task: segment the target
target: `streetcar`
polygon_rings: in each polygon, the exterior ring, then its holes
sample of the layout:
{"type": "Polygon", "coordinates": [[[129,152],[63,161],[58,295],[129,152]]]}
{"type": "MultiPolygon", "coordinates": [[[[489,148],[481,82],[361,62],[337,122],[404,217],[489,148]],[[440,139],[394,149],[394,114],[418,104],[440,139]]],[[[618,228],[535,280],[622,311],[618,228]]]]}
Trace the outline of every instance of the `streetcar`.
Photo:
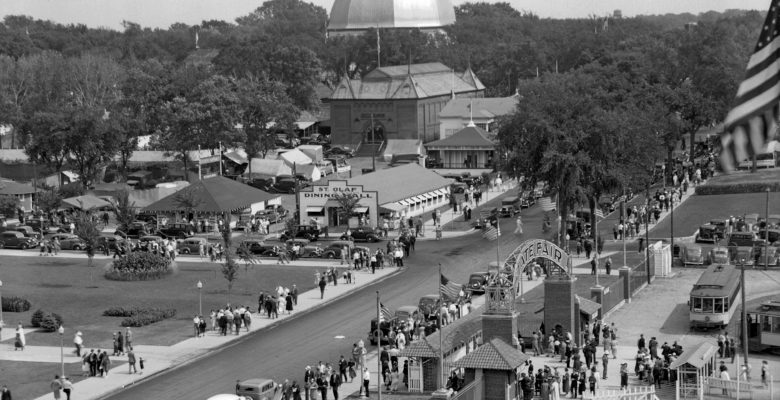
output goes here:
{"type": "Polygon", "coordinates": [[[694,329],[726,328],[740,303],[741,285],[739,269],[732,265],[722,264],[713,264],[706,269],[690,292],[689,309],[690,326],[694,329]]]}

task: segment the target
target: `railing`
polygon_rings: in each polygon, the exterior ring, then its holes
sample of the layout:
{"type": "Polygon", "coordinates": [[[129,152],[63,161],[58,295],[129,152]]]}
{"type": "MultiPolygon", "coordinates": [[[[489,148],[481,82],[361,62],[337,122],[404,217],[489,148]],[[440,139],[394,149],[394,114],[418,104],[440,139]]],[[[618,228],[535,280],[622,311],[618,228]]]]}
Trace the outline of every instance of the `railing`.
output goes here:
{"type": "Polygon", "coordinates": [[[414,392],[423,393],[423,379],[422,366],[419,364],[409,365],[408,389],[410,392],[414,392]]]}
{"type": "Polygon", "coordinates": [[[483,380],[480,378],[473,381],[466,385],[459,391],[452,396],[450,400],[482,400],[483,388],[483,380]]]}
{"type": "Polygon", "coordinates": [[[752,387],[749,381],[726,380],[713,377],[704,377],[703,380],[706,392],[709,394],[712,389],[720,389],[724,395],[730,397],[732,396],[736,398],[738,392],[742,394],[748,394],[752,399],[752,387]]]}
{"type": "Polygon", "coordinates": [[[613,389],[606,389],[598,390],[594,398],[592,399],[605,400],[658,400],[653,386],[641,386],[639,387],[631,387],[623,390],[613,389]]]}

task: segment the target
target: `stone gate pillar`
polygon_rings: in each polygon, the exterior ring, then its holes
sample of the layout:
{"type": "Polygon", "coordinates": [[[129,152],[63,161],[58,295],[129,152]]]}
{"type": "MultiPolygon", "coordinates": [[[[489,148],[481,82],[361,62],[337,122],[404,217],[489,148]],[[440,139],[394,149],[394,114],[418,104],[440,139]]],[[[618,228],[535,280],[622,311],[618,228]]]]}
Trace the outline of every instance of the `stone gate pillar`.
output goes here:
{"type": "Polygon", "coordinates": [[[577,320],[575,312],[575,282],[576,278],[565,275],[548,276],[544,283],[544,323],[547,336],[554,329],[556,325],[561,325],[564,331],[575,333],[577,320]]]}

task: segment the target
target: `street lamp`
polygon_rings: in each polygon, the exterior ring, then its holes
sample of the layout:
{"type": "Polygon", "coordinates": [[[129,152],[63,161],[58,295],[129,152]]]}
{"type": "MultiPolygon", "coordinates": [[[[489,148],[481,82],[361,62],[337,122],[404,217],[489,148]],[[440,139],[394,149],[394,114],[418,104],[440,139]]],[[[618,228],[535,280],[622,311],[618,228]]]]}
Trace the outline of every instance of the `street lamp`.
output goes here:
{"type": "Polygon", "coordinates": [[[199,315],[201,316],[203,315],[202,310],[202,289],[203,285],[201,281],[199,280],[196,285],[198,289],[199,299],[199,315]]]}
{"type": "MultiPolygon", "coordinates": [[[[743,355],[746,374],[748,381],[750,372],[747,367],[748,365],[748,330],[747,325],[746,304],[745,267],[746,261],[744,258],[739,260],[741,265],[741,321],[741,337],[743,349],[743,355]]],[[[739,371],[734,372],[739,374],[739,371]]]]}
{"type": "Polygon", "coordinates": [[[64,332],[64,328],[61,324],[58,329],[58,333],[60,334],[61,343],[60,347],[61,351],[61,375],[59,375],[63,378],[65,377],[64,360],[64,343],[63,338],[64,332]]]}
{"type": "Polygon", "coordinates": [[[1,280],[0,281],[0,331],[1,331],[3,327],[3,323],[2,304],[2,286],[3,284],[1,280]]]}

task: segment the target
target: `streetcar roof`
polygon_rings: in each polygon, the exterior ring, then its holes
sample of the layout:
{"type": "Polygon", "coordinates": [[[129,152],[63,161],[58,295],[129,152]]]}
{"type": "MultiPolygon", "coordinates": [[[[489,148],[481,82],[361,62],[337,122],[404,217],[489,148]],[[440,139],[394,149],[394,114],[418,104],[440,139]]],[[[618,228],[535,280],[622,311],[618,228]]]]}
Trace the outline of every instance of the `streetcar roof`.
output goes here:
{"type": "Polygon", "coordinates": [[[740,285],[740,272],[735,266],[724,264],[713,264],[705,270],[691,291],[691,296],[704,297],[727,297],[740,285]]]}

